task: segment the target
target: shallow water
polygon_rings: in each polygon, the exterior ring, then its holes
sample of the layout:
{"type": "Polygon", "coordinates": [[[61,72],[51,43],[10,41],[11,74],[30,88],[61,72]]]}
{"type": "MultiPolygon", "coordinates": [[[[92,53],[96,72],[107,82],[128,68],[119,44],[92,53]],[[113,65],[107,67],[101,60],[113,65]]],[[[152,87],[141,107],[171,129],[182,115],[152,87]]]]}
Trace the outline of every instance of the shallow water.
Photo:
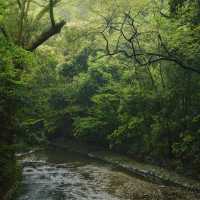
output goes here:
{"type": "Polygon", "coordinates": [[[36,153],[23,159],[22,162],[24,166],[23,171],[23,180],[22,185],[23,191],[17,200],[133,200],[173,200],[197,200],[200,198],[194,194],[172,187],[168,187],[161,185],[159,185],[144,181],[113,167],[113,166],[103,163],[97,161],[76,153],[65,150],[53,149],[36,153]]]}

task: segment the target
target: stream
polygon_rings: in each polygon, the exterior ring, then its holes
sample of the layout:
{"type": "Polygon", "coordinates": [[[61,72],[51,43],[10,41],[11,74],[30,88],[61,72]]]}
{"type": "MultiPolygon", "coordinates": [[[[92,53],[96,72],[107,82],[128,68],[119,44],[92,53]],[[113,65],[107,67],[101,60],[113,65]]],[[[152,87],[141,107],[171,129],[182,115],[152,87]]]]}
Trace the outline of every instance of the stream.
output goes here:
{"type": "Polygon", "coordinates": [[[152,183],[133,176],[120,169],[115,168],[114,166],[82,155],[77,153],[55,148],[56,149],[51,149],[40,151],[24,157],[20,161],[23,166],[23,170],[22,191],[17,200],[199,200],[200,198],[199,194],[194,193],[175,187],[152,183]]]}

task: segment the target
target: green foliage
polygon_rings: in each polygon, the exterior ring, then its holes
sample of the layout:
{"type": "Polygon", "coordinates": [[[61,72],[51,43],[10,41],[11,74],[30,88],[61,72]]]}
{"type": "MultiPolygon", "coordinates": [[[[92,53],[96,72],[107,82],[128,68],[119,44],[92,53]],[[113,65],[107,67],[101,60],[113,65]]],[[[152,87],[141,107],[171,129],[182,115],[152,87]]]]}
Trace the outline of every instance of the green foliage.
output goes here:
{"type": "MultiPolygon", "coordinates": [[[[79,14],[75,16],[72,4],[76,5],[78,1],[74,1],[69,5],[64,6],[70,13],[69,22],[64,32],[59,36],[46,43],[33,54],[22,49],[28,45],[29,39],[39,35],[39,29],[49,20],[42,15],[40,23],[34,28],[34,20],[37,14],[31,9],[23,25],[22,43],[17,43],[20,28],[17,20],[20,13],[15,4],[7,8],[5,1],[0,0],[0,115],[1,119],[0,130],[1,157],[0,162],[0,185],[6,177],[9,178],[4,190],[8,190],[15,177],[16,166],[14,155],[15,149],[13,145],[15,136],[18,145],[27,146],[42,144],[57,137],[72,137],[100,145],[118,151],[131,154],[143,159],[155,160],[163,164],[177,160],[177,168],[183,167],[199,173],[200,165],[199,161],[200,151],[200,93],[200,74],[182,68],[179,64],[183,62],[194,69],[199,70],[200,46],[199,5],[197,1],[177,0],[150,2],[145,0],[131,1],[118,0],[114,1],[83,1],[80,7],[74,8],[79,14]],[[147,52],[150,54],[139,56],[140,61],[158,58],[158,56],[148,56],[155,53],[167,56],[168,60],[162,59],[155,61],[148,65],[143,65],[137,62],[134,56],[127,56],[125,52],[142,54],[147,52]],[[131,26],[130,19],[121,27],[124,15],[128,11],[134,17],[135,27],[131,26]],[[112,56],[106,55],[105,45],[110,46],[112,56]],[[130,41],[133,33],[138,35],[131,47],[130,41]],[[108,41],[99,34],[103,29],[108,41]],[[115,43],[122,50],[116,53],[115,43]],[[6,28],[9,38],[7,38],[2,28],[6,28]],[[134,53],[133,48],[134,44],[138,47],[134,53]],[[173,61],[178,57],[179,63],[173,61]]],[[[58,11],[63,12],[63,8],[57,7],[58,11]]]]}
{"type": "MultiPolygon", "coordinates": [[[[72,110],[68,109],[66,110],[73,120],[73,127],[72,132],[75,137],[104,145],[115,150],[131,153],[138,156],[160,161],[164,163],[168,160],[178,159],[186,167],[190,168],[193,164],[198,167],[197,157],[199,156],[199,126],[195,124],[193,119],[197,119],[198,113],[200,108],[198,103],[200,86],[199,75],[179,68],[174,64],[170,62],[164,62],[150,66],[150,71],[146,68],[140,68],[136,65],[130,66],[130,61],[119,54],[109,59],[105,58],[95,60],[102,53],[91,53],[102,46],[96,42],[102,40],[97,36],[90,46],[90,38],[86,37],[81,43],[84,48],[87,41],[88,55],[88,60],[81,69],[79,65],[85,63],[78,59],[80,54],[74,53],[74,59],[78,62],[72,62],[68,65],[61,67],[67,70],[59,75],[67,78],[69,84],[75,89],[66,107],[72,107],[72,110]],[[91,47],[95,48],[91,52],[91,47]],[[96,47],[91,45],[95,43],[96,47]]],[[[199,59],[199,32],[198,24],[194,23],[196,12],[195,1],[190,5],[185,2],[170,2],[172,13],[172,3],[177,14],[164,17],[157,14],[152,15],[152,9],[151,4],[144,18],[150,23],[144,22],[142,18],[138,20],[140,30],[152,33],[140,38],[142,44],[147,50],[154,51],[161,51],[159,47],[155,47],[154,32],[158,28],[168,49],[184,60],[192,66],[198,69],[199,59]],[[189,13],[181,12],[180,9],[190,11],[189,13]]],[[[112,45],[116,38],[116,36],[113,29],[109,36],[112,45]]],[[[67,40],[69,52],[72,41],[67,40]]],[[[122,9],[114,20],[119,20],[122,9]]],[[[131,34],[130,29],[127,28],[126,35],[131,34]]],[[[106,5],[109,11],[111,5],[106,5]]],[[[73,47],[71,47],[72,52],[75,52],[73,47]]],[[[138,5],[137,9],[142,8],[138,5]]]]}
{"type": "Polygon", "coordinates": [[[1,187],[0,194],[2,197],[10,188],[14,187],[18,176],[15,158],[14,156],[15,150],[15,146],[13,142],[13,137],[16,133],[17,120],[16,116],[17,112],[17,108],[20,104],[20,100],[18,92],[19,92],[25,83],[20,77],[20,75],[22,72],[22,68],[24,68],[26,64],[31,62],[29,54],[20,48],[8,43],[5,39],[1,37],[0,44],[0,89],[0,115],[1,121],[0,128],[1,130],[0,137],[0,183],[1,187]]]}
{"type": "MultiPolygon", "coordinates": [[[[62,136],[73,136],[79,139],[99,144],[118,151],[132,154],[139,158],[154,160],[164,164],[168,161],[178,160],[180,165],[191,169],[194,164],[197,172],[199,165],[198,161],[200,141],[199,136],[198,114],[200,110],[199,95],[200,84],[199,75],[182,69],[175,64],[169,61],[153,64],[147,67],[140,66],[122,55],[116,55],[111,58],[102,56],[103,49],[101,36],[91,33],[90,26],[85,24],[85,28],[76,26],[65,32],[60,40],[56,41],[52,46],[61,45],[64,60],[58,64],[51,61],[50,55],[46,60],[33,74],[33,79],[29,82],[31,101],[34,108],[34,112],[28,107],[24,116],[28,130],[27,135],[35,135],[40,138],[56,137],[56,133],[62,132],[62,136]],[[36,126],[39,121],[42,126],[36,126]],[[31,96],[31,91],[35,94],[31,96]]],[[[150,4],[145,15],[145,19],[138,17],[139,30],[147,33],[139,38],[144,48],[149,51],[164,53],[160,46],[155,46],[156,29],[158,28],[167,48],[172,52],[198,70],[199,58],[199,28],[192,20],[194,11],[189,14],[165,17],[161,16],[157,13],[151,14],[154,7],[150,4]]],[[[117,39],[114,28],[109,36],[112,45],[117,39]]],[[[116,16],[118,21],[124,8],[116,16]]],[[[127,36],[131,34],[130,29],[126,29],[127,36]]],[[[124,41],[118,45],[126,46],[124,41]]],[[[186,7],[182,6],[177,12],[186,7]]],[[[139,3],[136,8],[141,9],[139,3]]],[[[169,6],[164,11],[170,10],[169,6]]],[[[107,5],[109,10],[111,5],[107,5]]],[[[192,4],[190,9],[194,9],[192,4]]],[[[25,133],[24,128],[21,133],[25,133]]]]}

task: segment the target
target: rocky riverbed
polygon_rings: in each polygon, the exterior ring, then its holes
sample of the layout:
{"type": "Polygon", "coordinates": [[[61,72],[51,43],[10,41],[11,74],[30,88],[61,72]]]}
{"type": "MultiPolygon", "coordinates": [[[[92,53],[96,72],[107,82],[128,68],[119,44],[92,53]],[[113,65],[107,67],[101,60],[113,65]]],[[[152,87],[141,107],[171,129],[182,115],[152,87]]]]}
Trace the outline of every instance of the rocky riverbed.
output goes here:
{"type": "Polygon", "coordinates": [[[169,200],[199,200],[200,196],[198,193],[192,192],[173,186],[168,186],[161,184],[150,182],[139,178],[130,174],[125,170],[114,167],[114,165],[91,158],[82,154],[62,149],[50,149],[34,153],[26,156],[20,161],[23,166],[23,174],[22,191],[17,200],[94,200],[169,200]]]}

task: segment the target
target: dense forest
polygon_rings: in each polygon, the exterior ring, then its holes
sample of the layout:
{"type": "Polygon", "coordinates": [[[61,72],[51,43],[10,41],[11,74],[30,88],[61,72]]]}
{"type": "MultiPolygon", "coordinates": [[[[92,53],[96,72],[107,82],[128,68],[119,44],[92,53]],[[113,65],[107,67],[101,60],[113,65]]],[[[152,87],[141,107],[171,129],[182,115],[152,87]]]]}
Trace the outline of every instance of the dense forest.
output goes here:
{"type": "Polygon", "coordinates": [[[56,138],[62,137],[75,139],[90,144],[98,145],[106,149],[121,153],[143,161],[157,164],[199,178],[200,168],[200,26],[200,0],[55,0],[0,0],[0,146],[0,196],[5,196],[11,187],[16,187],[16,183],[20,178],[20,166],[16,163],[15,153],[38,145],[44,146],[56,138]]]}

